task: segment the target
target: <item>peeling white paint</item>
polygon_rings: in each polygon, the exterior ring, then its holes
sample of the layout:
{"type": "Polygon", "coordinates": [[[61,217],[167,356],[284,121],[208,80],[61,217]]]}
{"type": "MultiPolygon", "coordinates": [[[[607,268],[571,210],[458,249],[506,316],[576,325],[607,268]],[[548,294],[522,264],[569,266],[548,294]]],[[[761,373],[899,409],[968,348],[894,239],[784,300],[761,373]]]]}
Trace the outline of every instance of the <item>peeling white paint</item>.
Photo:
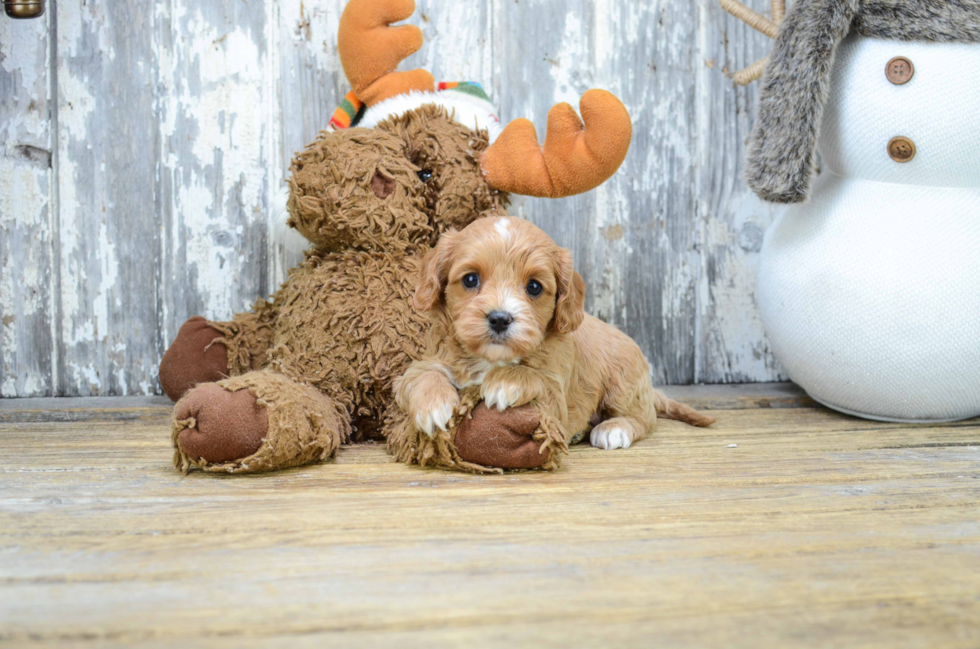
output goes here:
{"type": "Polygon", "coordinates": [[[628,210],[614,209],[610,195],[611,191],[609,187],[604,185],[595,190],[595,224],[596,232],[590,233],[597,245],[602,247],[603,252],[602,259],[601,276],[593,284],[591,297],[592,313],[603,320],[625,324],[627,317],[625,311],[615,312],[617,302],[622,303],[618,298],[623,291],[622,262],[626,244],[626,240],[620,215],[628,214],[628,210]]]}
{"type": "MultiPolygon", "coordinates": [[[[219,243],[227,238],[214,233],[242,233],[239,217],[263,221],[268,167],[263,127],[267,122],[269,106],[265,100],[269,70],[258,45],[244,27],[222,34],[205,19],[200,9],[179,8],[174,18],[183,27],[182,45],[173,56],[162,57],[162,82],[167,91],[159,102],[164,134],[170,141],[170,153],[163,162],[163,171],[171,177],[176,191],[172,207],[175,217],[170,234],[171,241],[184,244],[180,265],[190,275],[196,276],[195,292],[205,301],[204,316],[224,319],[242,307],[235,293],[241,266],[251,262],[240,250],[241,236],[232,236],[227,246],[219,243]]],[[[247,303],[260,296],[248,296],[247,303]]]]}
{"type": "MultiPolygon", "coordinates": [[[[630,24],[628,20],[626,25],[613,24],[613,9],[611,5],[611,0],[594,0],[591,18],[595,26],[594,45],[594,65],[597,70],[607,73],[615,58],[614,37],[630,39],[628,32],[633,32],[633,39],[640,24],[630,24]],[[622,34],[624,30],[628,34],[622,34]]],[[[616,79],[610,74],[602,83],[616,83],[616,79]]]]}
{"type": "Polygon", "coordinates": [[[97,368],[92,364],[81,366],[75,363],[68,363],[67,366],[71,377],[77,385],[86,385],[90,388],[91,394],[96,395],[101,394],[102,383],[97,368]]]}
{"type": "Polygon", "coordinates": [[[50,253],[50,170],[46,164],[50,140],[47,120],[48,72],[47,25],[45,21],[17,21],[0,18],[0,83],[4,88],[3,100],[0,104],[0,396],[36,396],[49,394],[52,350],[38,345],[50,327],[48,316],[50,253]]]}
{"type": "MultiPolygon", "coordinates": [[[[280,33],[284,36],[283,46],[303,51],[303,57],[292,59],[298,64],[313,64],[317,69],[332,73],[342,73],[342,67],[334,49],[337,28],[345,3],[310,0],[280,0],[279,5],[279,14],[282,22],[280,33]]],[[[299,74],[298,70],[293,67],[293,74],[299,74]]]]}
{"type": "MultiPolygon", "coordinates": [[[[98,290],[95,294],[93,308],[95,319],[95,335],[105,340],[109,333],[109,318],[110,308],[119,306],[118,302],[110,306],[110,294],[119,275],[119,262],[117,258],[118,251],[114,243],[109,240],[106,225],[104,221],[99,224],[97,249],[101,270],[98,290]]],[[[116,307],[111,310],[118,311],[116,307]]]]}
{"type": "Polygon", "coordinates": [[[743,235],[747,227],[761,239],[761,233],[776,217],[781,208],[765,204],[746,189],[738,194],[739,201],[734,204],[730,221],[711,219],[705,231],[705,249],[715,258],[716,274],[722,280],[709,285],[706,277],[703,283],[702,304],[710,305],[711,337],[704,342],[713,358],[728,357],[729,367],[722,367],[716,362],[715,372],[723,372],[731,380],[739,381],[744,376],[770,376],[784,378],[770,353],[759,311],[756,305],[756,283],[758,263],[758,249],[754,245],[755,234],[747,240],[743,235]]]}
{"type": "Polygon", "coordinates": [[[96,90],[84,80],[73,76],[63,59],[59,65],[59,126],[63,133],[74,140],[84,142],[88,134],[88,121],[91,117],[95,109],[95,98],[92,93],[96,90]]]}
{"type": "MultiPolygon", "coordinates": [[[[756,273],[762,234],[778,214],[778,209],[761,201],[743,184],[743,168],[746,142],[752,124],[746,109],[754,107],[756,88],[737,88],[723,75],[723,71],[741,69],[769,52],[771,41],[721,11],[714,0],[697,0],[698,19],[701,26],[696,56],[698,113],[697,129],[699,150],[697,163],[699,195],[698,212],[701,219],[701,267],[698,289],[700,316],[698,379],[710,382],[785,380],[785,376],[771,354],[755,301],[756,273]]],[[[755,0],[749,6],[763,14],[769,9],[768,4],[755,0]]]]}
{"type": "Polygon", "coordinates": [[[89,2],[67,2],[57,6],[58,29],[58,50],[60,58],[72,58],[80,55],[80,42],[85,34],[96,34],[98,52],[107,52],[111,50],[109,43],[108,30],[104,8],[101,3],[89,2]]]}
{"type": "Polygon", "coordinates": [[[480,2],[465,6],[457,3],[450,12],[443,9],[443,0],[428,0],[418,3],[416,14],[406,22],[417,25],[422,29],[426,44],[418,54],[405,61],[405,69],[421,67],[431,71],[438,81],[475,81],[488,84],[493,64],[489,44],[492,35],[487,27],[488,13],[481,14],[480,2]]]}
{"type": "Polygon", "coordinates": [[[5,229],[14,227],[33,228],[40,227],[44,222],[44,212],[48,199],[47,192],[41,188],[39,175],[36,169],[5,157],[0,159],[0,227],[5,229]]]}
{"type": "Polygon", "coordinates": [[[89,305],[87,294],[74,289],[98,278],[90,278],[85,264],[92,255],[97,255],[100,264],[104,263],[102,256],[115,254],[106,244],[89,240],[84,221],[96,217],[81,208],[79,182],[85,192],[89,191],[91,169],[80,168],[71,152],[74,147],[90,147],[89,123],[96,111],[95,90],[86,79],[80,78],[73,71],[72,58],[81,54],[80,43],[85,33],[97,32],[100,46],[105,47],[105,22],[93,14],[98,8],[80,3],[64,3],[58,7],[58,97],[59,136],[58,141],[59,172],[58,183],[60,209],[57,216],[61,245],[59,263],[61,267],[63,289],[58,298],[61,304],[61,328],[68,349],[77,345],[95,342],[99,329],[104,336],[107,330],[108,308],[105,299],[89,305]],[[78,252],[87,248],[97,250],[85,255],[78,252]],[[91,320],[88,314],[93,308],[97,315],[91,320]]]}
{"type": "Polygon", "coordinates": [[[16,21],[5,19],[0,21],[0,68],[11,75],[15,73],[20,76],[20,87],[24,93],[29,93],[38,86],[40,77],[45,71],[37,66],[36,61],[39,52],[37,44],[46,42],[46,26],[44,21],[16,21]]]}
{"type": "Polygon", "coordinates": [[[585,36],[582,18],[574,13],[568,13],[565,17],[564,31],[561,41],[561,45],[551,65],[547,67],[553,80],[555,89],[554,96],[555,103],[566,102],[577,109],[582,91],[592,84],[587,66],[584,70],[580,63],[589,61],[587,49],[588,40],[585,36]]]}

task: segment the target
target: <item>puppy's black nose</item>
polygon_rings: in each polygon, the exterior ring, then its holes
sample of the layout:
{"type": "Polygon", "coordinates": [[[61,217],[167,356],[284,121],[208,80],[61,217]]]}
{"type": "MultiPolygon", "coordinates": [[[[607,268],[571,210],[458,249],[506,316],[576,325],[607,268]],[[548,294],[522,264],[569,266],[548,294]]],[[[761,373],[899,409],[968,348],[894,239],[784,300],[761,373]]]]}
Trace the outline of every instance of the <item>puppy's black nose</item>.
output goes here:
{"type": "Polygon", "coordinates": [[[513,317],[511,314],[501,311],[494,311],[487,315],[488,322],[492,330],[497,333],[503,333],[513,321],[513,317]]]}

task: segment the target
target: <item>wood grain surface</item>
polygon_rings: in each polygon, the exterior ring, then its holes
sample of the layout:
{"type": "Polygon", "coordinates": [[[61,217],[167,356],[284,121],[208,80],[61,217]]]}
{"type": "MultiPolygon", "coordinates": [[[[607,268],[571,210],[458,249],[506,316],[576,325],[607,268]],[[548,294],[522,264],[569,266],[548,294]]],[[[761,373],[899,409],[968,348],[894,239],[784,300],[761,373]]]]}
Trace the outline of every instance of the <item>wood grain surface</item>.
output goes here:
{"type": "Polygon", "coordinates": [[[392,463],[379,445],[344,448],[334,462],[263,476],[178,475],[170,466],[168,406],[151,400],[97,404],[74,399],[7,402],[0,420],[0,644],[5,646],[164,647],[342,646],[735,647],[980,647],[980,419],[946,426],[893,425],[858,420],[791,400],[793,390],[747,393],[719,387],[706,394],[684,387],[693,404],[719,404],[717,426],[704,430],[664,421],[654,436],[625,451],[604,452],[578,445],[561,471],[483,477],[423,470],[392,463]],[[75,411],[74,417],[30,414],[75,411]],[[746,407],[762,398],[773,408],[746,407]]]}
{"type": "MultiPolygon", "coordinates": [[[[45,19],[0,23],[0,397],[159,394],[156,367],[184,319],[195,314],[222,320],[275,289],[301,255],[287,244],[281,216],[270,210],[294,152],[315,138],[348,88],[337,56],[336,29],[345,0],[115,0],[111,3],[49,0],[45,19]]],[[[656,383],[779,381],[786,378],[770,352],[754,303],[755,269],[763,232],[776,214],[743,186],[742,167],[756,90],[734,87],[724,71],[742,68],[762,55],[771,43],[719,9],[715,0],[418,0],[413,22],[422,28],[427,44],[403,65],[427,67],[438,79],[481,81],[499,107],[501,120],[530,117],[543,138],[549,107],[564,100],[574,105],[591,86],[608,89],[623,99],[635,122],[633,147],[618,175],[592,193],[560,200],[526,199],[513,211],[542,225],[560,244],[571,248],[588,286],[587,309],[633,335],[649,358],[656,383]]],[[[750,0],[754,10],[767,11],[767,0],[750,0]]]]}

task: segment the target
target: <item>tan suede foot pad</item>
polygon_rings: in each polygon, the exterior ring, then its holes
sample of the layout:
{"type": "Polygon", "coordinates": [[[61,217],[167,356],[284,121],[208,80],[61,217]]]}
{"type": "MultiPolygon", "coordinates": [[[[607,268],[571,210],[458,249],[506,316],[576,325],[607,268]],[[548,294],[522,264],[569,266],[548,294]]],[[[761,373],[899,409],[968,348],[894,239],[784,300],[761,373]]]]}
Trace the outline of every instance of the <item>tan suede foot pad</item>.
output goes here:
{"type": "Polygon", "coordinates": [[[214,340],[222,338],[222,333],[211,327],[206,319],[200,316],[194,316],[185,322],[181,327],[176,338],[164,354],[159,369],[159,377],[163,390],[173,401],[177,401],[194,385],[216,381],[224,377],[228,371],[227,348],[214,340]]]}
{"type": "Polygon", "coordinates": [[[488,409],[482,401],[472,411],[470,417],[463,418],[458,425],[455,440],[456,451],[462,459],[476,464],[507,469],[529,469],[542,467],[551,458],[551,449],[546,449],[541,453],[541,443],[534,440],[533,435],[541,422],[537,410],[531,406],[508,409],[502,412],[488,409]]]}
{"type": "Polygon", "coordinates": [[[187,422],[188,426],[178,433],[177,444],[182,453],[195,459],[202,459],[209,463],[221,463],[234,461],[254,454],[260,447],[268,429],[268,415],[265,407],[258,404],[255,396],[247,389],[231,392],[213,383],[207,383],[192,390],[176,405],[174,417],[178,420],[187,422]]]}

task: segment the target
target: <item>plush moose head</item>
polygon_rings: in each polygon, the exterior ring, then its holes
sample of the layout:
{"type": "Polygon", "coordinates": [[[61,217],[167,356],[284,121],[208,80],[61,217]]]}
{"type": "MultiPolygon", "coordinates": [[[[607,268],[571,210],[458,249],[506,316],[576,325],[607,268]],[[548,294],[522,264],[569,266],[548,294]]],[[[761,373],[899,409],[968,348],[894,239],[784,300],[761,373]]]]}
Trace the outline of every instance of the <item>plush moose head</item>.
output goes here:
{"type": "Polygon", "coordinates": [[[437,91],[433,76],[425,70],[393,71],[401,60],[422,47],[422,31],[411,25],[393,27],[389,24],[409,18],[414,10],[414,0],[351,0],[342,15],[339,32],[340,58],[353,90],[347,101],[360,111],[357,127],[326,131],[293,161],[288,222],[321,250],[358,249],[397,249],[420,243],[430,246],[443,230],[463,228],[479,216],[507,208],[510,193],[560,198],[593,189],[613,174],[625,158],[631,138],[631,121],[621,102],[607,91],[589,90],[580,101],[582,120],[566,102],[550,110],[544,146],[539,145],[533,123],[518,118],[501,131],[486,99],[450,90],[437,91]]]}

